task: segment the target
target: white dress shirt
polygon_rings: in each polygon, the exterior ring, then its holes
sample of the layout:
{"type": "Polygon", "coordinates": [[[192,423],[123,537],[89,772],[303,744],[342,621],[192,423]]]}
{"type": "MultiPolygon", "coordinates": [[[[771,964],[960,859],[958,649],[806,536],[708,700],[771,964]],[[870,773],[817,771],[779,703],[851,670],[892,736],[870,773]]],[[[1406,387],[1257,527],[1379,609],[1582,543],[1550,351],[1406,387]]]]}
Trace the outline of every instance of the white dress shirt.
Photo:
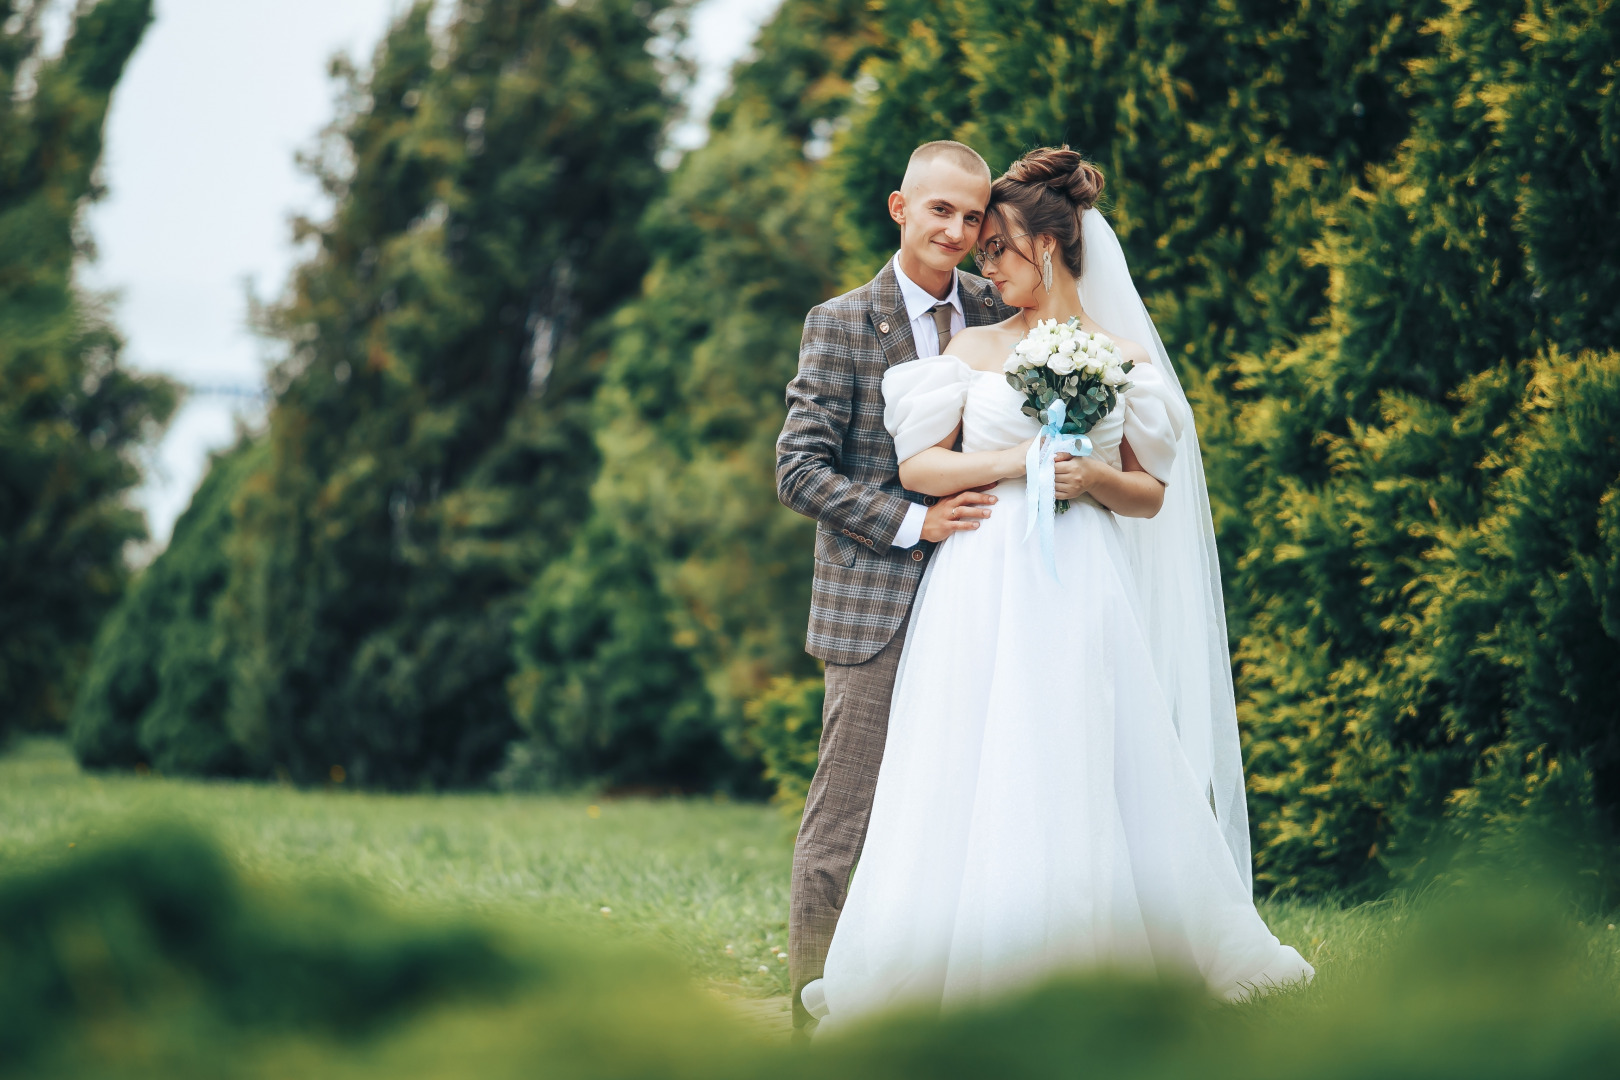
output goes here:
{"type": "Polygon", "coordinates": [[[964,311],[960,296],[958,271],[953,268],[950,290],[944,298],[935,297],[909,279],[901,267],[898,254],[893,261],[896,276],[906,308],[916,348],[918,358],[939,355],[938,335],[931,309],[942,301],[951,304],[951,334],[958,334],[966,328],[964,311]]]}
{"type": "MultiPolygon", "coordinates": [[[[931,309],[942,300],[932,295],[909,279],[902,269],[898,253],[892,262],[906,308],[918,358],[939,355],[938,332],[931,309]]],[[[904,549],[915,546],[920,540],[927,507],[914,503],[909,508],[895,536],[893,546],[904,549]]],[[[958,271],[953,267],[950,290],[944,300],[952,306],[950,327],[953,336],[966,329],[965,315],[960,296],[958,271]]]]}

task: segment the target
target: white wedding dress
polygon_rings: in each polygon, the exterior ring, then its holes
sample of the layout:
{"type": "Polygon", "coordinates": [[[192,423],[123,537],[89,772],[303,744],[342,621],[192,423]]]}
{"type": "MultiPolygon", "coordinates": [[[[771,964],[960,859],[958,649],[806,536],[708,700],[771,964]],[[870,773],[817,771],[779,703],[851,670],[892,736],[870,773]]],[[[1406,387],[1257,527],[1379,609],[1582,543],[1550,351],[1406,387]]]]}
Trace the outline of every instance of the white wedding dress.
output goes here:
{"type": "MultiPolygon", "coordinates": [[[[1135,565],[1163,553],[1089,497],[1055,519],[1056,581],[1026,531],[1026,485],[1020,480],[999,483],[992,515],[977,531],[956,533],[936,550],[914,605],[893,696],[886,746],[865,844],[827,957],[824,978],[804,989],[803,1000],[822,1020],[818,1035],[891,1007],[964,1005],[1062,973],[1096,968],[1194,976],[1228,999],[1310,978],[1314,968],[1267,929],[1252,902],[1239,766],[1237,812],[1228,812],[1236,739],[1228,669],[1211,675],[1218,692],[1186,693],[1187,669],[1155,654],[1209,615],[1200,588],[1140,589],[1135,565]],[[1176,682],[1177,708],[1161,686],[1176,682]],[[1210,736],[1211,697],[1220,734],[1210,736]]],[[[1014,447],[1039,430],[1001,373],[974,370],[952,355],[898,364],[885,374],[886,421],[902,461],[961,427],[966,453],[1014,447]]],[[[1167,367],[1138,365],[1116,409],[1090,433],[1098,457],[1117,467],[1124,438],[1145,469],[1168,484],[1189,483],[1177,452],[1197,453],[1190,413],[1167,367]]],[[[1209,675],[1200,657],[1194,674],[1209,675]]]]}

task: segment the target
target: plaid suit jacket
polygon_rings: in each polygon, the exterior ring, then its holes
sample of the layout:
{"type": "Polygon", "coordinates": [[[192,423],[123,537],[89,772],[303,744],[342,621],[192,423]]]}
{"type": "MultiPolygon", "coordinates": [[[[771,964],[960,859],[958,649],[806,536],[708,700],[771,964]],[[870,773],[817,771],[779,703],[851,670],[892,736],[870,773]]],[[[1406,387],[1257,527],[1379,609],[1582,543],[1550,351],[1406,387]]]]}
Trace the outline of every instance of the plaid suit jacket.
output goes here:
{"type": "MultiPolygon", "coordinates": [[[[884,425],[883,374],[891,365],[916,359],[916,348],[892,259],[871,282],[811,309],[805,324],[797,375],[786,388],[787,418],[777,444],[777,481],[780,500],[790,509],[816,520],[813,587],[806,651],[827,663],[852,664],[868,661],[888,643],[906,619],[933,544],[923,542],[908,550],[891,546],[911,502],[933,503],[935,499],[902,489],[892,440],[884,425]]],[[[959,275],[960,295],[968,327],[999,322],[1012,314],[986,280],[964,273],[959,275]]]]}

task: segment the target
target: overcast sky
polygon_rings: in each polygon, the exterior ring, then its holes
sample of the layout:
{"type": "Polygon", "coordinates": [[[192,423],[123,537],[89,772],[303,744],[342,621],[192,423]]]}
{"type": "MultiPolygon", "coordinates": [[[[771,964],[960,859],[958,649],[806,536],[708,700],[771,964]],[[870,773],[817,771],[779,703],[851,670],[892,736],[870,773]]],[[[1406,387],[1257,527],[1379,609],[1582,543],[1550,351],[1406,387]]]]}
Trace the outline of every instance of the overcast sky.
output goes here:
{"type": "MultiPolygon", "coordinates": [[[[227,389],[256,387],[262,380],[266,346],[245,330],[247,288],[266,298],[279,293],[292,265],[289,219],[296,212],[321,214],[320,191],[294,165],[295,152],[309,146],[331,115],[333,88],[326,75],[327,60],[339,50],[366,62],[390,19],[406,6],[402,0],[157,0],[157,17],[119,84],[110,113],[104,169],[110,195],[88,215],[99,256],[85,271],[86,284],[118,293],[117,322],[129,342],[125,360],[134,368],[166,372],[194,385],[227,389]]],[[[238,422],[257,423],[263,411],[250,399],[216,395],[193,396],[174,420],[137,495],[158,545],[164,543],[201,477],[209,451],[228,445],[238,422]]],[[[702,67],[693,102],[697,116],[705,116],[730,69],[780,0],[700,0],[694,11],[691,51],[702,67]]],[[[679,136],[686,144],[701,138],[702,128],[688,123],[679,136]]]]}

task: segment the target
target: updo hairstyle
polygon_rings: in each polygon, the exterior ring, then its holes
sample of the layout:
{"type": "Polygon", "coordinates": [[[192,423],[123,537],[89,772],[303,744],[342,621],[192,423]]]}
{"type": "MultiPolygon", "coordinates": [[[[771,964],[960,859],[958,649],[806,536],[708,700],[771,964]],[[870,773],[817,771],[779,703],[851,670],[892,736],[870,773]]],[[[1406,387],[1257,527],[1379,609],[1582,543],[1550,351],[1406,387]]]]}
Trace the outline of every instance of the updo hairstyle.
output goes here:
{"type": "Polygon", "coordinates": [[[1075,277],[1080,276],[1083,258],[1081,215],[1095,205],[1104,188],[1104,176],[1098,168],[1065,145],[1032,150],[1016,161],[993,183],[989,210],[992,214],[1002,207],[1010,208],[1022,222],[1024,231],[1031,236],[1050,235],[1057,241],[1063,262],[1075,277]]]}

